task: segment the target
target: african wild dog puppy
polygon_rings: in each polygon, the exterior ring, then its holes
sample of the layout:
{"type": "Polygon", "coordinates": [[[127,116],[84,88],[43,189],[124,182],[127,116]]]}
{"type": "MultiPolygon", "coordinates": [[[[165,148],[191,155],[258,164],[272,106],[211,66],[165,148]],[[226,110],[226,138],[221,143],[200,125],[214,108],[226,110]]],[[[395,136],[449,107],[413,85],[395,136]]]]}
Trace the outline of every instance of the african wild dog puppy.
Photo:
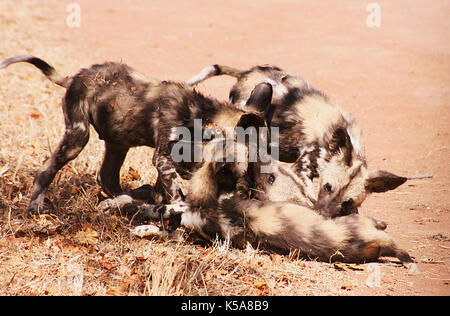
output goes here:
{"type": "Polygon", "coordinates": [[[355,213],[368,194],[375,192],[383,192],[394,189],[405,182],[407,178],[398,176],[385,171],[368,169],[367,162],[365,157],[362,133],[353,116],[332,103],[324,93],[316,89],[298,76],[290,74],[274,66],[256,66],[245,72],[228,66],[214,65],[204,69],[196,76],[186,82],[187,86],[192,86],[212,76],[227,75],[237,78],[237,82],[230,91],[230,102],[241,107],[246,107],[246,101],[255,85],[264,82],[271,84],[273,88],[273,107],[268,107],[264,114],[271,126],[279,127],[280,142],[280,161],[294,163],[300,177],[307,183],[309,198],[314,199],[312,179],[320,176],[320,187],[315,208],[322,214],[330,217],[355,213]]]}
{"type": "Polygon", "coordinates": [[[66,128],[65,133],[59,145],[45,164],[38,172],[34,180],[28,212],[39,212],[43,210],[45,193],[56,174],[61,168],[80,153],[89,140],[89,123],[93,126],[101,139],[105,141],[105,153],[99,176],[99,181],[104,191],[112,197],[122,193],[119,181],[120,168],[130,147],[138,146],[149,146],[155,148],[153,163],[156,167],[159,175],[156,187],[160,198],[157,202],[180,203],[184,198],[175,172],[188,179],[191,173],[196,167],[195,163],[183,163],[175,164],[171,156],[171,147],[176,140],[172,135],[173,128],[182,126],[192,128],[194,119],[201,119],[203,126],[213,124],[219,127],[235,126],[240,122],[250,121],[256,116],[261,117],[258,111],[252,111],[253,107],[261,109],[269,106],[272,95],[271,85],[263,84],[258,86],[249,101],[249,108],[244,110],[227,103],[208,98],[180,83],[147,78],[125,64],[110,62],[94,65],[89,68],[80,70],[76,75],[69,77],[61,77],[53,67],[41,59],[28,55],[11,57],[0,64],[0,68],[4,68],[13,63],[24,62],[32,64],[38,68],[53,82],[67,89],[62,105],[66,128]]]}
{"type": "MultiPolygon", "coordinates": [[[[403,264],[412,263],[412,259],[406,251],[398,247],[392,238],[384,231],[386,224],[377,220],[357,214],[330,219],[318,214],[314,209],[286,201],[297,196],[297,192],[284,189],[304,185],[297,180],[295,174],[284,167],[277,167],[269,177],[261,172],[262,162],[243,164],[237,167],[235,163],[217,163],[214,159],[207,159],[201,167],[195,171],[189,183],[189,191],[186,204],[156,205],[141,204],[135,207],[144,217],[152,219],[174,219],[184,227],[194,230],[207,240],[213,241],[217,238],[230,241],[231,245],[243,249],[249,243],[255,248],[285,254],[297,250],[304,258],[329,262],[335,261],[348,262],[365,262],[374,261],[383,256],[397,257],[403,264]],[[234,192],[225,192],[220,190],[219,181],[226,173],[226,177],[235,177],[243,173],[242,169],[246,170],[245,175],[250,178],[255,189],[251,199],[244,199],[234,192]],[[242,172],[229,172],[237,168],[242,172]]],[[[145,225],[134,228],[133,232],[138,235],[144,235],[148,232],[164,235],[164,232],[151,225],[145,225]]],[[[134,202],[127,195],[125,204],[134,202]]],[[[277,165],[273,160],[266,163],[277,165]]]]}

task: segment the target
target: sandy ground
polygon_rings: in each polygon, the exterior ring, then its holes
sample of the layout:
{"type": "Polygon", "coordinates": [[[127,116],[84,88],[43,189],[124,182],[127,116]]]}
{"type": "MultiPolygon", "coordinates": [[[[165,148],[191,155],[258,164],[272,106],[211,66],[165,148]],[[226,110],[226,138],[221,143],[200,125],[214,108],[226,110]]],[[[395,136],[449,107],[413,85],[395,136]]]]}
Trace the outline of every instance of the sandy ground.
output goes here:
{"type": "MultiPolygon", "coordinates": [[[[63,72],[73,73],[81,67],[108,60],[125,62],[151,77],[184,81],[207,65],[218,63],[245,69],[257,64],[274,64],[300,75],[325,92],[342,107],[354,115],[363,130],[369,166],[402,175],[433,174],[431,179],[411,180],[393,192],[369,196],[359,212],[389,222],[388,230],[416,259],[420,273],[416,274],[392,264],[379,264],[381,275],[379,286],[369,287],[365,285],[369,271],[330,271],[361,282],[338,294],[369,295],[449,295],[450,223],[450,149],[449,145],[450,135],[450,39],[450,3],[446,1],[377,1],[381,9],[381,26],[372,28],[365,23],[369,14],[366,1],[281,1],[257,0],[231,1],[197,0],[193,1],[129,0],[122,1],[80,0],[81,24],[79,28],[67,27],[67,1],[46,0],[32,3],[38,7],[36,19],[42,29],[40,35],[33,40],[41,44],[15,52],[5,49],[8,54],[30,53],[46,58],[62,52],[68,59],[59,59],[55,65],[63,72]]],[[[199,86],[200,91],[224,100],[233,82],[231,78],[214,78],[199,86]]],[[[19,16],[17,32],[20,32],[21,19],[28,20],[30,16],[19,16]]]]}

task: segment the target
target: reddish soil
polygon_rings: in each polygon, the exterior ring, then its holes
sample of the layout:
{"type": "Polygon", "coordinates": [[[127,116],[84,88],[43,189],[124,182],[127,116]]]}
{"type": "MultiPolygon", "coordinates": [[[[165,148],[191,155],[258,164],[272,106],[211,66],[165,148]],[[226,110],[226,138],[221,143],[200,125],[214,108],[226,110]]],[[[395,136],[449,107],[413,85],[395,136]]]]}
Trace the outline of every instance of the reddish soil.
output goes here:
{"type": "MultiPolygon", "coordinates": [[[[258,64],[275,64],[291,72],[296,72],[327,93],[339,104],[354,115],[364,132],[367,158],[370,166],[403,175],[434,174],[432,179],[412,180],[390,193],[373,195],[367,199],[360,212],[389,222],[388,231],[417,259],[420,275],[410,275],[407,270],[399,267],[382,266],[381,287],[361,287],[354,290],[355,294],[428,295],[449,295],[450,203],[449,187],[450,183],[450,124],[450,40],[450,3],[446,1],[378,1],[381,8],[381,27],[369,28],[365,22],[369,14],[366,10],[369,1],[271,1],[267,0],[223,1],[200,0],[190,1],[133,0],[121,1],[99,0],[77,0],[81,7],[81,28],[70,28],[65,25],[67,1],[47,1],[41,4],[53,19],[60,20],[61,27],[55,31],[55,38],[64,38],[73,43],[74,49],[89,51],[93,63],[109,60],[122,61],[150,76],[167,79],[186,80],[208,64],[219,63],[245,68],[258,64]]],[[[200,86],[199,90],[222,99],[226,99],[233,80],[229,78],[215,78],[200,86]]],[[[68,64],[74,72],[82,65],[71,59],[68,64]]],[[[367,271],[359,277],[367,278],[367,271]]]]}

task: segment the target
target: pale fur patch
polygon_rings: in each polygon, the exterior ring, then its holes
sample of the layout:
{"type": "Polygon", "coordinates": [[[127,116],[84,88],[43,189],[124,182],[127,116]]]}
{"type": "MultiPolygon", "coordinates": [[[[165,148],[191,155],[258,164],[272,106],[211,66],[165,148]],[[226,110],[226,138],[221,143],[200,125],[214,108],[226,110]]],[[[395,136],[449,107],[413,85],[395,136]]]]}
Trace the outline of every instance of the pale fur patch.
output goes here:
{"type": "Polygon", "coordinates": [[[359,216],[358,234],[361,236],[362,240],[367,241],[376,242],[380,246],[391,247],[394,242],[392,238],[383,230],[379,230],[375,227],[372,219],[368,217],[359,216]]]}
{"type": "Polygon", "coordinates": [[[330,126],[337,124],[342,116],[340,109],[326,101],[322,96],[304,96],[301,102],[297,104],[296,111],[302,122],[307,142],[313,142],[318,139],[322,138],[324,134],[328,131],[330,126]]]}
{"type": "Polygon", "coordinates": [[[181,225],[187,228],[193,229],[204,236],[207,240],[208,239],[208,235],[207,237],[203,232],[203,227],[206,223],[206,220],[201,217],[201,213],[199,212],[186,212],[182,214],[181,219],[181,225]]]}
{"type": "Polygon", "coordinates": [[[167,233],[166,231],[162,231],[158,226],[152,225],[141,225],[130,229],[131,234],[142,238],[143,237],[157,236],[160,237],[167,237],[167,233]]]}
{"type": "Polygon", "coordinates": [[[332,246],[339,248],[347,241],[349,237],[349,233],[345,226],[339,225],[334,221],[332,219],[328,219],[321,222],[316,226],[316,229],[319,229],[326,238],[333,243],[332,246]]]}
{"type": "Polygon", "coordinates": [[[281,83],[269,78],[266,78],[265,82],[270,84],[271,85],[273,90],[272,103],[275,103],[280,101],[288,92],[288,90],[285,85],[281,84],[281,83]]]}
{"type": "Polygon", "coordinates": [[[215,198],[217,189],[216,186],[216,181],[212,175],[210,171],[210,164],[204,164],[198,171],[194,173],[194,175],[189,182],[189,195],[192,200],[204,205],[204,201],[208,201],[215,198]]]}
{"type": "Polygon", "coordinates": [[[72,128],[73,129],[77,129],[82,131],[86,131],[87,129],[86,125],[84,124],[86,123],[80,122],[75,122],[77,123],[73,123],[72,128]]]}
{"type": "Polygon", "coordinates": [[[316,224],[320,223],[323,219],[318,213],[306,207],[291,203],[279,203],[279,206],[281,206],[281,211],[279,216],[283,216],[289,223],[294,226],[296,234],[302,236],[309,242],[311,238],[311,230],[316,224]]]}
{"type": "Polygon", "coordinates": [[[122,208],[125,204],[128,204],[133,202],[133,198],[128,195],[120,195],[114,198],[107,199],[99,203],[98,206],[102,211],[106,211],[110,209],[118,209],[122,208]]]}
{"type": "Polygon", "coordinates": [[[316,212],[309,208],[292,203],[280,202],[272,202],[265,205],[259,208],[250,209],[247,214],[250,218],[249,225],[252,230],[256,233],[271,235],[284,234],[290,233],[284,230],[287,223],[293,226],[297,236],[302,236],[306,242],[314,242],[312,234],[312,228],[319,229],[325,237],[333,242],[335,247],[339,246],[348,239],[348,233],[345,227],[339,225],[332,220],[326,220],[316,212]]]}
{"type": "Polygon", "coordinates": [[[254,233],[259,234],[275,235],[283,232],[283,223],[282,219],[275,211],[275,207],[276,203],[270,203],[260,207],[253,207],[248,210],[246,214],[249,218],[249,226],[254,233]]]}
{"type": "Polygon", "coordinates": [[[352,143],[354,153],[356,153],[357,157],[361,159],[365,159],[365,152],[362,132],[358,125],[357,124],[355,118],[349,113],[345,111],[341,111],[346,121],[348,122],[347,133],[349,135],[351,143],[352,143]]]}
{"type": "Polygon", "coordinates": [[[292,169],[283,165],[273,164],[273,172],[276,176],[274,184],[265,188],[265,197],[271,201],[288,201],[297,203],[311,207],[313,207],[314,194],[313,189],[309,189],[308,187],[292,169]],[[312,191],[311,196],[307,197],[308,191],[312,191]]]}

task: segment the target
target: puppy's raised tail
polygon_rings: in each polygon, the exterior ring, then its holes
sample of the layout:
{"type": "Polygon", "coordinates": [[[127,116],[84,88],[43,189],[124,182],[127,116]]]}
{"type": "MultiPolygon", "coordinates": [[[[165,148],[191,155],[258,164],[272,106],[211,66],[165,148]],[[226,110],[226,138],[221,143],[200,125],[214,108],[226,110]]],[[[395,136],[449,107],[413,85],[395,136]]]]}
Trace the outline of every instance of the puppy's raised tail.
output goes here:
{"type": "Polygon", "coordinates": [[[0,69],[5,68],[12,64],[22,62],[26,62],[31,64],[40,69],[47,78],[54,83],[62,87],[67,88],[69,85],[72,77],[64,77],[57,73],[55,69],[47,63],[41,59],[30,55],[21,55],[17,56],[11,57],[3,61],[0,65],[0,69]]]}
{"type": "Polygon", "coordinates": [[[194,86],[203,81],[211,77],[215,76],[226,75],[231,76],[236,78],[240,78],[244,72],[244,71],[231,67],[228,66],[215,64],[216,65],[209,66],[200,71],[201,72],[185,82],[186,86],[194,86]]]}

